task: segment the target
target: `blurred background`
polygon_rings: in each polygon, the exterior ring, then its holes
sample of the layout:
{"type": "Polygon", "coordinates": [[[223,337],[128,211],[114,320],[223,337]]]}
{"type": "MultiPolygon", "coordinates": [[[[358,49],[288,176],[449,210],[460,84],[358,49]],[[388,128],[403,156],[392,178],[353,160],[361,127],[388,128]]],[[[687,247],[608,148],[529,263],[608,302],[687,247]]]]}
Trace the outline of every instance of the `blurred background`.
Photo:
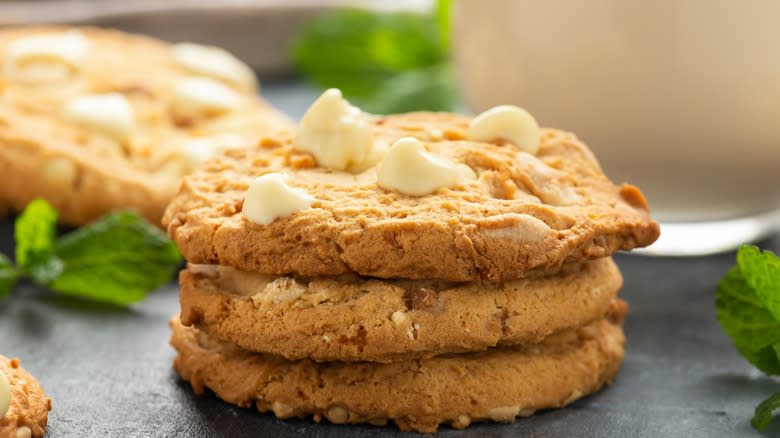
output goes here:
{"type": "Polygon", "coordinates": [[[28,24],[78,24],[110,27],[131,32],[147,34],[169,41],[188,41],[211,44],[226,48],[256,69],[261,76],[285,75],[293,69],[287,52],[291,42],[308,20],[332,8],[354,7],[377,11],[406,11],[426,13],[433,9],[434,0],[212,0],[208,1],[186,0],[0,0],[0,26],[28,24]]]}

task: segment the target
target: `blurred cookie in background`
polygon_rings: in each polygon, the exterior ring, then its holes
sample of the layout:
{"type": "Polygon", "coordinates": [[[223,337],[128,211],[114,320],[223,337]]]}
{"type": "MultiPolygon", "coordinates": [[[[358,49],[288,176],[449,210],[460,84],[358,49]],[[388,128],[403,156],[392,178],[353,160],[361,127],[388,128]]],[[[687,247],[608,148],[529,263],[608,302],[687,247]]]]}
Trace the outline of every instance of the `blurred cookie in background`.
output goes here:
{"type": "Polygon", "coordinates": [[[223,49],[190,43],[168,44],[148,37],[95,28],[51,27],[25,27],[0,31],[0,168],[4,183],[0,185],[0,203],[18,211],[36,197],[44,197],[59,211],[61,223],[72,225],[84,224],[113,209],[134,209],[154,223],[158,223],[165,207],[177,188],[181,177],[189,173],[202,161],[221,150],[255,144],[266,135],[289,129],[293,123],[257,96],[258,84],[254,74],[248,66],[223,49]]]}

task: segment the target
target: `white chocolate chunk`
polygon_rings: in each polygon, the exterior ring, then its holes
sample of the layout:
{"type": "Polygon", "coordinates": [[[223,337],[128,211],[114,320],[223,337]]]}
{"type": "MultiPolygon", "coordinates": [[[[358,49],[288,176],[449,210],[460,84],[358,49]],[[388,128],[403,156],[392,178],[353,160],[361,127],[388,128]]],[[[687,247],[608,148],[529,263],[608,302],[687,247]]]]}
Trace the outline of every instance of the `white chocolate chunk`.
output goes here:
{"type": "Polygon", "coordinates": [[[246,89],[256,89],[257,82],[253,72],[247,65],[225,50],[214,46],[207,46],[190,43],[180,43],[172,46],[173,60],[182,67],[195,73],[209,76],[233,84],[246,89]]]}
{"type": "Polygon", "coordinates": [[[210,114],[220,113],[236,109],[241,106],[242,100],[241,96],[230,88],[214,80],[203,78],[192,77],[183,80],[176,85],[174,93],[174,105],[177,112],[186,114],[190,113],[199,114],[205,113],[210,114]]]}
{"type": "Polygon", "coordinates": [[[84,96],[73,98],[66,103],[63,110],[63,118],[81,126],[99,131],[120,141],[126,141],[133,130],[134,120],[133,110],[126,98],[122,95],[117,93],[84,96]]]}
{"type": "Polygon", "coordinates": [[[15,438],[31,438],[32,436],[32,432],[30,428],[26,426],[22,426],[16,430],[15,438]]]}
{"type": "Polygon", "coordinates": [[[372,166],[380,160],[386,148],[381,142],[375,142],[373,138],[373,126],[369,115],[352,105],[342,97],[341,91],[337,89],[329,89],[324,92],[308,109],[301,120],[299,129],[294,140],[295,149],[310,152],[316,159],[319,166],[335,170],[345,170],[353,172],[360,172],[372,166]]]}
{"type": "Polygon", "coordinates": [[[413,196],[420,196],[432,193],[440,188],[449,187],[475,179],[476,175],[471,168],[461,163],[455,163],[427,152],[419,140],[409,137],[405,137],[394,143],[381,163],[377,166],[377,182],[380,187],[413,196]]]}
{"type": "Polygon", "coordinates": [[[538,151],[540,140],[540,127],[532,115],[523,109],[512,105],[503,105],[495,107],[476,116],[470,123],[467,132],[466,137],[471,140],[487,142],[502,139],[511,143],[521,150],[534,154],[538,151]]]}
{"type": "Polygon", "coordinates": [[[247,192],[243,206],[243,214],[250,221],[264,225],[268,225],[278,218],[286,216],[294,212],[308,209],[315,199],[302,190],[293,188],[286,184],[284,175],[271,173],[259,177],[252,182],[247,192]]]}
{"type": "Polygon", "coordinates": [[[13,80],[19,82],[33,84],[60,81],[66,79],[72,71],[78,68],[88,49],[88,42],[79,31],[63,33],[38,35],[21,38],[14,41],[7,48],[4,67],[4,74],[13,80]]]}
{"type": "Polygon", "coordinates": [[[180,145],[180,156],[183,160],[183,164],[188,174],[203,162],[226,149],[242,146],[245,142],[243,137],[237,134],[223,134],[213,136],[187,139],[182,141],[180,145]]]}
{"type": "Polygon", "coordinates": [[[8,410],[10,405],[11,397],[10,385],[5,374],[0,370],[0,419],[5,415],[8,410]]]}

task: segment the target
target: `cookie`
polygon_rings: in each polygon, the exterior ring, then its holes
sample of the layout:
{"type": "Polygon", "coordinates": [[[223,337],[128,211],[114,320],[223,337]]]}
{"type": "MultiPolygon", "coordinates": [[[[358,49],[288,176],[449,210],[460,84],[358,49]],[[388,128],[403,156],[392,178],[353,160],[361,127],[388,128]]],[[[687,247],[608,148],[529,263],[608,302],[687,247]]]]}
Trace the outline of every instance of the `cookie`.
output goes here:
{"type": "Polygon", "coordinates": [[[0,187],[0,203],[19,210],[35,197],[43,197],[55,206],[63,223],[74,225],[84,224],[113,209],[133,209],[158,224],[166,205],[177,189],[181,176],[188,173],[203,160],[222,149],[256,143],[263,135],[292,127],[290,121],[257,96],[257,85],[251,69],[220,49],[189,44],[170,45],[148,37],[95,28],[27,27],[0,30],[0,170],[5,181],[0,187]]]}
{"type": "MultiPolygon", "coordinates": [[[[10,390],[10,400],[4,416],[0,411],[0,437],[19,438],[42,437],[45,433],[48,417],[48,413],[51,409],[51,401],[45,394],[37,380],[25,370],[20,367],[19,359],[10,359],[0,356],[0,379],[1,381],[3,374],[10,390]]],[[[3,387],[5,382],[0,381],[0,399],[2,400],[3,387]]]]}
{"type": "Polygon", "coordinates": [[[225,401],[244,407],[255,406],[260,412],[273,411],[278,418],[313,416],[316,422],[326,417],[332,423],[369,423],[382,426],[391,419],[404,431],[435,432],[442,422],[459,429],[478,421],[513,422],[517,416],[528,416],[541,409],[561,407],[598,390],[612,379],[622,361],[624,338],[620,325],[623,309],[608,318],[550,337],[538,345],[494,348],[485,352],[445,355],[432,358],[381,364],[366,362],[339,362],[319,363],[309,360],[289,361],[277,356],[257,354],[215,341],[196,329],[183,326],[176,318],[170,323],[173,329],[172,344],[178,352],[173,368],[201,395],[207,387],[225,401]]]}
{"type": "Polygon", "coordinates": [[[489,143],[465,139],[470,118],[444,113],[414,113],[370,118],[376,144],[392,144],[405,136],[420,139],[430,153],[469,166],[475,179],[422,196],[411,196],[379,187],[375,166],[357,174],[318,167],[313,154],[294,148],[294,133],[266,137],[255,147],[225,152],[185,179],[163,218],[163,223],[189,263],[218,264],[271,275],[331,276],[352,273],[380,278],[435,279],[451,281],[502,281],[521,278],[533,270],[552,270],[560,265],[610,256],[613,252],[648,245],[658,237],[660,227],[649,217],[648,206],[640,190],[630,185],[615,186],[603,173],[590,150],[572,134],[550,129],[542,130],[538,150],[534,156],[500,141],[489,143]],[[288,185],[312,198],[310,207],[278,218],[266,225],[252,222],[242,214],[247,189],[258,176],[270,173],[286,174],[288,185]]]}
{"type": "Polygon", "coordinates": [[[276,277],[240,271],[225,266],[191,265],[180,274],[181,320],[185,325],[193,325],[216,339],[252,351],[279,355],[291,360],[310,358],[317,361],[370,361],[385,362],[434,356],[445,353],[478,351],[499,345],[536,343],[553,333],[578,327],[604,317],[623,281],[618,268],[609,257],[583,264],[568,266],[554,277],[538,276],[496,284],[483,282],[451,283],[438,281],[384,280],[347,275],[334,278],[306,278],[276,277]]]}

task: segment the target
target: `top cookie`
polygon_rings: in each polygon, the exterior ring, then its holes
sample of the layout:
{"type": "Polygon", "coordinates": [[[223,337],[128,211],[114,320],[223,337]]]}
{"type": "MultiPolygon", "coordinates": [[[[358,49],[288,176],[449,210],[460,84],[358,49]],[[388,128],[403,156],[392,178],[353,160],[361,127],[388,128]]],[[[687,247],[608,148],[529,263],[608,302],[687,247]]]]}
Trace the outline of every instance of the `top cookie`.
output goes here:
{"type": "MultiPolygon", "coordinates": [[[[162,220],[185,257],[192,263],[229,265],[238,269],[276,275],[295,274],[306,276],[336,275],[351,272],[381,278],[438,279],[454,281],[488,280],[493,281],[521,278],[529,270],[556,269],[564,263],[608,256],[614,252],[651,244],[659,234],[659,226],[649,218],[647,203],[638,188],[630,185],[616,186],[603,174],[591,151],[572,134],[554,130],[542,130],[537,150],[530,154],[503,140],[488,142],[467,140],[470,118],[444,113],[415,113],[370,118],[374,143],[389,145],[410,136],[422,142],[430,154],[468,166],[461,181],[456,178],[427,195],[411,195],[378,186],[376,166],[360,171],[338,171],[317,166],[316,152],[303,152],[294,134],[267,136],[252,148],[225,151],[185,179],[162,220]],[[297,210],[264,224],[249,220],[242,212],[247,189],[256,177],[270,173],[286,175],[285,201],[297,210]]],[[[380,164],[380,181],[385,170],[381,168],[390,158],[389,151],[380,164]]],[[[279,200],[269,197],[264,203],[275,208],[279,200]]],[[[428,175],[418,174],[417,178],[429,180],[428,175]]]]}
{"type": "Polygon", "coordinates": [[[254,143],[263,134],[293,126],[290,121],[257,97],[257,83],[251,69],[222,49],[185,43],[170,45],[151,38],[95,28],[27,27],[0,31],[0,168],[4,181],[0,186],[0,202],[18,210],[35,197],[44,197],[56,206],[62,222],[76,225],[86,223],[112,209],[132,207],[157,224],[166,205],[175,192],[181,176],[188,173],[201,161],[222,148],[254,143]]]}

